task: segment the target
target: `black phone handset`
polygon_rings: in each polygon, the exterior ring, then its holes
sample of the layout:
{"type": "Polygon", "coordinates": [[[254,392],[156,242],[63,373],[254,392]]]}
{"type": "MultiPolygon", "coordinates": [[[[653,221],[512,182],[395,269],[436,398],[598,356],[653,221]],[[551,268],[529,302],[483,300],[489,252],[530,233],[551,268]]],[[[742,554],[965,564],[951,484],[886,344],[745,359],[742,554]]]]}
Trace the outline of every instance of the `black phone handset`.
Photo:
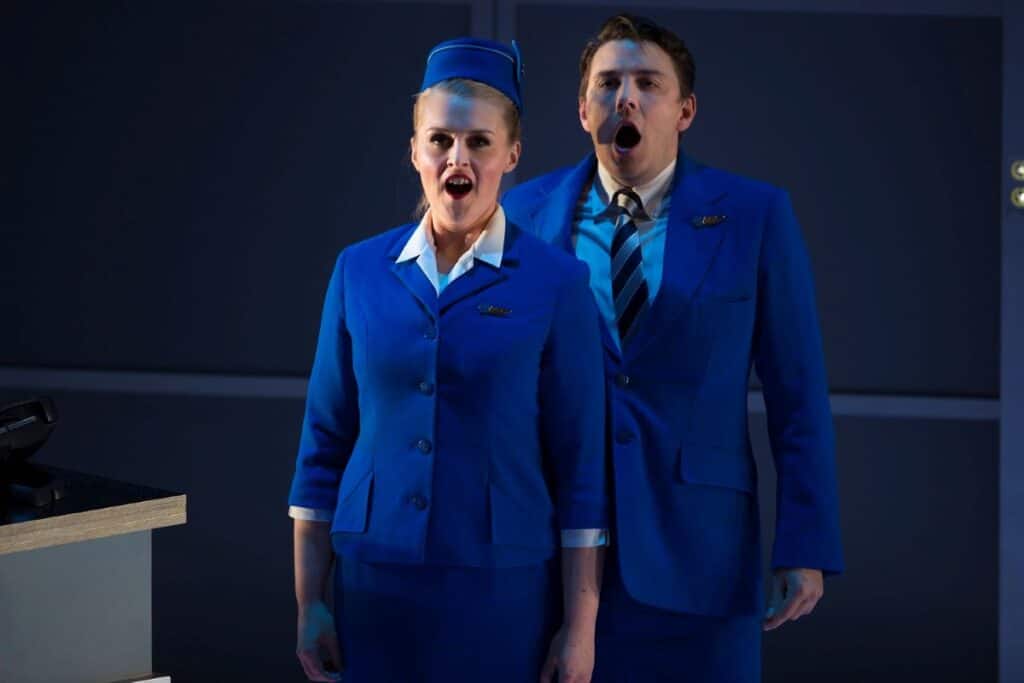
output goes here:
{"type": "Polygon", "coordinates": [[[52,399],[44,397],[20,401],[0,407],[0,464],[23,462],[36,452],[49,437],[57,421],[56,409],[52,399]]]}
{"type": "Polygon", "coordinates": [[[0,499],[8,492],[16,500],[35,506],[44,505],[63,496],[64,488],[63,483],[49,473],[26,462],[48,439],[56,425],[57,413],[53,400],[47,397],[39,397],[0,406],[0,487],[6,490],[0,493],[0,499]]]}

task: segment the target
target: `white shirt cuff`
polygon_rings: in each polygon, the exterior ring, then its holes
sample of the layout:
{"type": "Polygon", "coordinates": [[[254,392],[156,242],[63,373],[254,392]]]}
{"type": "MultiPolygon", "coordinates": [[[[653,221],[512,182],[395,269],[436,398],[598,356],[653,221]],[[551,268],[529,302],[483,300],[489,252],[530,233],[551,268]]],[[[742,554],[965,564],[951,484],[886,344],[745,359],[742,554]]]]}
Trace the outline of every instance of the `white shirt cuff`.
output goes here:
{"type": "Polygon", "coordinates": [[[297,506],[289,506],[289,517],[300,520],[322,522],[331,522],[333,517],[331,511],[325,510],[315,509],[297,506]]]}
{"type": "Polygon", "coordinates": [[[561,546],[564,548],[579,548],[605,546],[610,545],[610,535],[607,529],[563,529],[561,532],[561,546]]]}

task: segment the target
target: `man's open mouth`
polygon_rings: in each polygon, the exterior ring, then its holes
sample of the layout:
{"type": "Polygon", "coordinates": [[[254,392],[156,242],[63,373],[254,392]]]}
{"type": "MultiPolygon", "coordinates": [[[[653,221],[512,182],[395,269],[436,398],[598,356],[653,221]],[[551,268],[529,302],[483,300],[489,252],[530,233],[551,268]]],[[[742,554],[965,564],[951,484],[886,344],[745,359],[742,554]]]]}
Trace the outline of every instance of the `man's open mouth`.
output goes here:
{"type": "Polygon", "coordinates": [[[463,175],[452,175],[444,182],[444,189],[449,195],[455,199],[460,199],[468,194],[473,189],[473,183],[469,178],[463,175]]]}
{"type": "Polygon", "coordinates": [[[641,134],[633,124],[629,122],[623,122],[616,132],[614,139],[615,146],[623,150],[628,150],[633,148],[639,144],[642,138],[641,134]]]}

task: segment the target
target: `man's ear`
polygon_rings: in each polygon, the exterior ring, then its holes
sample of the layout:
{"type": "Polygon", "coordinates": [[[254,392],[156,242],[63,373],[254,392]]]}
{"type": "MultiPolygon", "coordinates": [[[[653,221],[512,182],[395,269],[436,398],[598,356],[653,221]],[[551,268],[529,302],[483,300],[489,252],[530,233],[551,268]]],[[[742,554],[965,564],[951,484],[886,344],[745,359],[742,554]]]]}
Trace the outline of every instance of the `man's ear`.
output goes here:
{"type": "Polygon", "coordinates": [[[590,125],[587,118],[586,105],[586,101],[585,97],[580,97],[578,100],[578,113],[580,124],[584,131],[588,133],[591,133],[590,125]]]}
{"type": "Polygon", "coordinates": [[[677,122],[677,132],[681,133],[687,130],[692,124],[696,114],[697,108],[697,101],[695,93],[692,93],[682,100],[680,112],[677,122]]]}

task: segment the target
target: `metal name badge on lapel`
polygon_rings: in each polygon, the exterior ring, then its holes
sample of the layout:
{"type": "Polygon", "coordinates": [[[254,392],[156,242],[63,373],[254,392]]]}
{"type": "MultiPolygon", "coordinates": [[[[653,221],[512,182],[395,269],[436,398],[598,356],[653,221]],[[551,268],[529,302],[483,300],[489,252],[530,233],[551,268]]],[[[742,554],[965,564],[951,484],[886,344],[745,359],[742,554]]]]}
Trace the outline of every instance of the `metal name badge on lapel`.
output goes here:
{"type": "Polygon", "coordinates": [[[722,223],[727,219],[727,215],[707,215],[705,216],[696,216],[690,221],[694,228],[699,229],[714,227],[722,223]]]}
{"type": "Polygon", "coordinates": [[[478,304],[477,309],[481,315],[488,315],[498,317],[507,317],[511,311],[509,308],[484,304],[478,304]]]}

